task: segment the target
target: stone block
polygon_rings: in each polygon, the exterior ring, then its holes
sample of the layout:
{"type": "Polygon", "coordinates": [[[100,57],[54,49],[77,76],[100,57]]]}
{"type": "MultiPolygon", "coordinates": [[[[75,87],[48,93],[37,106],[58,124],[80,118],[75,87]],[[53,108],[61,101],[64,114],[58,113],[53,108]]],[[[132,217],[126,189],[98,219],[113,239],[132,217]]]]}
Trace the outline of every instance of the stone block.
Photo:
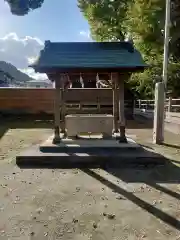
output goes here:
{"type": "Polygon", "coordinates": [[[113,123],[113,117],[112,115],[100,114],[93,115],[85,114],[75,114],[73,115],[67,115],[66,118],[66,124],[67,132],[68,136],[75,136],[82,133],[89,133],[87,132],[94,133],[101,133],[104,135],[108,136],[112,135],[113,123]]]}

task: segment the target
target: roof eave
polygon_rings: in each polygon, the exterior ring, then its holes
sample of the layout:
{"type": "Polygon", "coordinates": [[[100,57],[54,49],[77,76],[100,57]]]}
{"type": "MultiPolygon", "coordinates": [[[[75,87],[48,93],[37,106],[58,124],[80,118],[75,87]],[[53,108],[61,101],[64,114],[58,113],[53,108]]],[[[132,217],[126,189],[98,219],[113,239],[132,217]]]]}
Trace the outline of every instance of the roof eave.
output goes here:
{"type": "Polygon", "coordinates": [[[89,72],[87,71],[96,72],[105,72],[103,71],[109,72],[118,71],[118,72],[123,70],[126,71],[128,70],[129,71],[135,72],[140,70],[144,71],[147,68],[149,68],[149,66],[145,64],[144,65],[134,66],[129,66],[111,67],[63,67],[56,67],[42,66],[34,65],[30,65],[28,66],[32,68],[36,71],[34,72],[44,73],[59,72],[57,73],[70,72],[89,72]]]}

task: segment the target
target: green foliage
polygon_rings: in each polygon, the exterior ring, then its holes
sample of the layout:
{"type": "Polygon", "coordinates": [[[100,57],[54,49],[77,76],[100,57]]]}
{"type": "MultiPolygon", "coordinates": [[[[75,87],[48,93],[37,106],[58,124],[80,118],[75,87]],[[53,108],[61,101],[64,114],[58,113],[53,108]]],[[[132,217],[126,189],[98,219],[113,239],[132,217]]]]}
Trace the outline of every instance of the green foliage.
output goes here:
{"type": "Polygon", "coordinates": [[[129,31],[136,39],[140,39],[142,42],[152,44],[150,45],[155,47],[158,45],[162,45],[163,39],[162,29],[164,28],[164,19],[165,5],[165,1],[159,0],[135,0],[134,2],[130,4],[126,15],[127,19],[124,23],[126,26],[127,31],[129,31]]]}
{"type": "Polygon", "coordinates": [[[116,0],[112,1],[112,0],[79,0],[78,2],[79,7],[88,21],[90,25],[91,28],[92,38],[98,41],[112,40],[124,40],[125,36],[125,30],[123,25],[122,24],[126,16],[126,10],[128,1],[126,0],[120,0],[122,1],[116,0]]]}
{"type": "MultiPolygon", "coordinates": [[[[161,0],[79,0],[79,7],[90,24],[92,36],[96,41],[124,40],[126,36],[131,35],[134,41],[135,46],[141,53],[144,59],[151,67],[142,73],[134,74],[129,82],[134,90],[143,98],[150,98],[153,96],[154,92],[155,83],[162,80],[163,45],[164,37],[165,7],[165,1],[161,0]]],[[[172,5],[171,12],[171,27],[170,32],[171,36],[170,41],[170,61],[168,73],[169,78],[168,83],[168,88],[172,91],[174,96],[180,94],[179,74],[180,56],[180,1],[176,0],[171,0],[172,5]]]]}
{"type": "Polygon", "coordinates": [[[169,70],[168,73],[169,71],[168,85],[168,89],[172,92],[172,96],[175,98],[180,96],[180,62],[170,62],[169,66],[169,70]]]}
{"type": "Polygon", "coordinates": [[[45,0],[5,0],[5,2],[7,2],[9,4],[10,8],[12,14],[20,16],[23,16],[29,13],[29,11],[34,10],[41,7],[44,1],[45,0]]]}

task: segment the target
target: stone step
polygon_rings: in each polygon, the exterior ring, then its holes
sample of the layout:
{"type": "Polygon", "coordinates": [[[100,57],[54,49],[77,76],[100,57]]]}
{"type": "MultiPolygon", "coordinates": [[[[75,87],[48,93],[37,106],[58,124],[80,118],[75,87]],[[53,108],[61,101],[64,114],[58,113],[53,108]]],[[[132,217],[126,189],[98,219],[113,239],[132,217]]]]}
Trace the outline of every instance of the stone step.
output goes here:
{"type": "Polygon", "coordinates": [[[129,151],[134,152],[140,151],[139,147],[135,148],[128,146],[126,148],[122,148],[115,146],[109,147],[101,146],[103,147],[93,146],[94,147],[86,146],[81,147],[75,146],[69,146],[71,147],[63,146],[59,147],[55,146],[40,146],[39,150],[43,153],[65,153],[65,152],[70,154],[71,153],[75,153],[73,152],[80,153],[85,153],[92,154],[96,151],[98,151],[98,153],[108,154],[109,155],[119,153],[121,153],[129,151]]]}

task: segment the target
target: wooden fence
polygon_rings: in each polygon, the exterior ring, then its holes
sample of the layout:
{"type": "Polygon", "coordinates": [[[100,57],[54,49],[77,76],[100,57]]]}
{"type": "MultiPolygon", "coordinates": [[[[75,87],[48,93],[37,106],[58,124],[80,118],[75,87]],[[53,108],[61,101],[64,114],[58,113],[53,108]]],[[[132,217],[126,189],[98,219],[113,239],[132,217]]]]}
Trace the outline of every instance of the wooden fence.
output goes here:
{"type": "MultiPolygon", "coordinates": [[[[26,113],[30,114],[41,113],[45,113],[52,114],[54,110],[54,89],[47,89],[13,88],[0,88],[0,112],[3,113],[17,114],[26,113]]],[[[84,89],[69,89],[65,94],[66,105],[68,114],[77,113],[112,113],[113,107],[113,98],[112,89],[84,89]]],[[[125,106],[126,112],[130,112],[130,114],[133,114],[133,99],[125,100],[125,106]]]]}

